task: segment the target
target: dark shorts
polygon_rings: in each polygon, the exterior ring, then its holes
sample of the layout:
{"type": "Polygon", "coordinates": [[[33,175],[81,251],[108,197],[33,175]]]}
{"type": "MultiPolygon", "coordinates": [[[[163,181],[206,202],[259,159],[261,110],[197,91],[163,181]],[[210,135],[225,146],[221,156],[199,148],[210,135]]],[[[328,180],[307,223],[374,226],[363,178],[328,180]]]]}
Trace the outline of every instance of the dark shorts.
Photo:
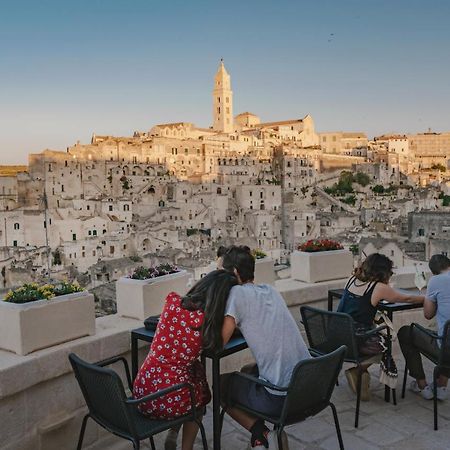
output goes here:
{"type": "Polygon", "coordinates": [[[280,416],[284,404],[285,396],[276,395],[267,391],[265,387],[257,384],[251,381],[232,374],[223,375],[226,387],[227,395],[224,399],[227,406],[240,405],[256,410],[261,413],[268,416],[280,416]]]}

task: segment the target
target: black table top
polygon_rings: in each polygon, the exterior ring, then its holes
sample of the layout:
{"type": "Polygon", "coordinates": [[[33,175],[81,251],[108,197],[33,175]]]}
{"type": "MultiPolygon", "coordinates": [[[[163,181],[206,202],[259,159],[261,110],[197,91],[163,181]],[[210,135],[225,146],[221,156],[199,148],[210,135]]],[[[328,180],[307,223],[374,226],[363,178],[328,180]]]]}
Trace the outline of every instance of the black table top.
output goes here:
{"type": "MultiPolygon", "coordinates": [[[[237,336],[233,335],[229,341],[224,348],[224,349],[212,355],[210,352],[205,352],[205,356],[209,358],[221,358],[232,354],[242,350],[246,349],[248,346],[245,340],[242,336],[237,336]]],[[[155,330],[149,330],[143,327],[131,331],[132,337],[148,342],[152,341],[155,334],[155,330]]]]}
{"type": "MultiPolygon", "coordinates": [[[[383,300],[378,303],[378,309],[389,312],[393,312],[409,310],[422,308],[424,304],[420,303],[400,302],[393,303],[383,300]]],[[[328,291],[328,292],[337,297],[341,297],[344,293],[344,289],[332,289],[328,291]]],[[[403,290],[405,292],[411,293],[411,291],[403,290]]]]}

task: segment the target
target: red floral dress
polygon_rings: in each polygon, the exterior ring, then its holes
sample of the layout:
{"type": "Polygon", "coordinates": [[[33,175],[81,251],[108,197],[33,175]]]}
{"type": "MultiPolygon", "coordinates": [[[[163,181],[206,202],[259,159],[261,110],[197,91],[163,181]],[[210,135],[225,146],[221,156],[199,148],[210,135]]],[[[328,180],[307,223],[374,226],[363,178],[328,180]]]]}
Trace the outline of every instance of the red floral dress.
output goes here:
{"type": "MultiPolygon", "coordinates": [[[[204,368],[198,359],[202,348],[201,328],[204,318],[204,312],[199,310],[195,311],[189,311],[182,308],[180,295],[171,292],[167,297],[148,355],[138,373],[133,385],[133,394],[136,399],[180,383],[190,383],[194,388],[197,409],[203,407],[210,401],[211,397],[206,378],[204,368]]],[[[189,391],[186,387],[152,401],[141,404],[139,408],[141,412],[156,418],[168,419],[177,417],[187,414],[190,410],[191,403],[189,391]]]]}

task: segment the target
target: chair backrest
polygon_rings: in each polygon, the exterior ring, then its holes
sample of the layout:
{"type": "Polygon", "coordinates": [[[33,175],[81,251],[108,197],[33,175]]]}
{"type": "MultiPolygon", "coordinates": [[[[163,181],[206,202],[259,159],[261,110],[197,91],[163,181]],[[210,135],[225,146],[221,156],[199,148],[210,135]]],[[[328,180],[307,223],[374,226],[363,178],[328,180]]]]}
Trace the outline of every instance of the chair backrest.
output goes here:
{"type": "Polygon", "coordinates": [[[288,424],[300,421],[321,411],[328,406],[340,371],[342,367],[346,350],[346,346],[342,346],[334,351],[326,355],[301,361],[296,366],[293,371],[288,389],[287,395],[281,418],[282,422],[288,424]]]}
{"type": "Polygon", "coordinates": [[[347,347],[346,359],[358,361],[358,350],[355,335],[354,322],[350,315],[343,313],[332,312],[307,306],[302,306],[300,310],[310,348],[322,354],[330,353],[343,345],[347,347]]]}
{"type": "Polygon", "coordinates": [[[445,323],[443,331],[443,338],[441,341],[441,351],[440,355],[439,364],[448,367],[450,367],[450,320],[445,323]]]}
{"type": "Polygon", "coordinates": [[[122,381],[117,373],[110,369],[104,368],[88,363],[71,352],[69,359],[89,410],[90,415],[109,430],[128,435],[135,436],[135,430],[127,408],[129,407],[123,402],[127,399],[124,389],[122,381]]]}

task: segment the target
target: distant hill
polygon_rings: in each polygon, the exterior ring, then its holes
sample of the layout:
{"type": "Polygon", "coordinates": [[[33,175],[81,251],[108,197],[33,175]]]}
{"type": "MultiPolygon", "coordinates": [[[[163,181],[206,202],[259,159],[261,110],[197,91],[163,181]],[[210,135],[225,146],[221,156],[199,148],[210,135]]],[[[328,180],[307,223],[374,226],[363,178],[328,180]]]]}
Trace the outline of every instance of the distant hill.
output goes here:
{"type": "Polygon", "coordinates": [[[17,174],[19,172],[23,172],[28,170],[28,167],[24,165],[0,165],[0,176],[13,176],[17,174]]]}

